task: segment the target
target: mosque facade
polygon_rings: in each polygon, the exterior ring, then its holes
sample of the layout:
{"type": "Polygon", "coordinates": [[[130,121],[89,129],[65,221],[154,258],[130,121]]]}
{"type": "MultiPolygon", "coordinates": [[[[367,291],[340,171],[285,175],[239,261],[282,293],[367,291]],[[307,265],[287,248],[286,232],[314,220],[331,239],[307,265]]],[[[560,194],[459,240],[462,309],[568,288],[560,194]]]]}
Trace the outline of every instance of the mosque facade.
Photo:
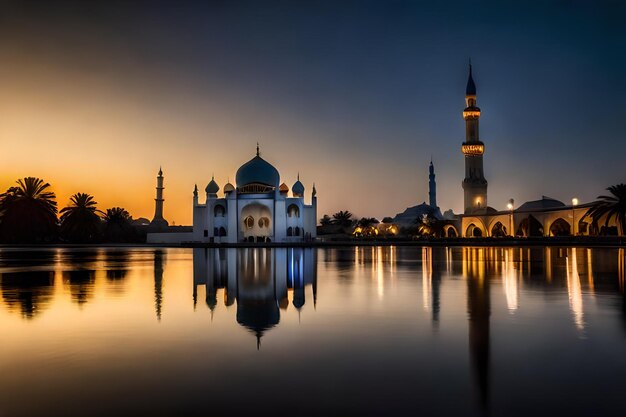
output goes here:
{"type": "Polygon", "coordinates": [[[290,188],[285,182],[281,183],[279,170],[260,156],[258,145],[256,155],[237,170],[235,185],[227,182],[220,196],[220,187],[213,177],[206,187],[204,202],[201,202],[197,186],[195,187],[193,197],[193,232],[192,241],[207,243],[279,242],[301,242],[316,238],[317,210],[317,201],[315,185],[312,187],[310,204],[305,203],[305,188],[299,177],[290,188]]]}

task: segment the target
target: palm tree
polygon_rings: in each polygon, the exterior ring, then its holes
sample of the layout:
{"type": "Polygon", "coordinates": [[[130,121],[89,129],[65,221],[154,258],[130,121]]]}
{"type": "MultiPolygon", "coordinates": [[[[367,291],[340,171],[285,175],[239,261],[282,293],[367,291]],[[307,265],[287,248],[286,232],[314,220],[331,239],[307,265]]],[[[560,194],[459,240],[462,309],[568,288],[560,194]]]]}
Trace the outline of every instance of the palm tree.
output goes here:
{"type": "Polygon", "coordinates": [[[320,220],[320,225],[325,226],[332,224],[332,219],[329,215],[325,214],[320,220]]]}
{"type": "Polygon", "coordinates": [[[25,243],[49,241],[55,238],[57,230],[57,204],[55,200],[55,194],[49,190],[50,184],[45,182],[41,179],[33,177],[26,177],[17,181],[18,186],[11,187],[4,193],[0,195],[0,236],[4,241],[11,242],[25,243]]]}
{"type": "Polygon", "coordinates": [[[597,201],[593,203],[592,207],[587,212],[585,215],[592,218],[593,224],[597,226],[599,221],[604,218],[604,226],[607,226],[614,217],[620,229],[620,235],[624,235],[626,232],[626,185],[622,183],[620,184],[608,187],[607,189],[612,195],[607,196],[603,195],[599,196],[597,201]]]}
{"type": "Polygon", "coordinates": [[[342,226],[350,226],[352,223],[352,218],[353,214],[348,211],[340,211],[332,215],[333,216],[334,222],[342,226]]]}
{"type": "Polygon", "coordinates": [[[102,222],[100,217],[101,211],[96,209],[97,203],[91,195],[84,193],[76,193],[70,197],[70,205],[61,209],[60,213],[61,231],[61,235],[71,241],[78,242],[88,242],[96,240],[99,236],[102,222]]]}
{"type": "Polygon", "coordinates": [[[110,209],[107,209],[104,215],[104,220],[105,224],[104,229],[104,236],[107,241],[116,242],[124,242],[133,241],[135,238],[135,231],[131,224],[132,219],[128,211],[120,207],[114,207],[110,209]]]}

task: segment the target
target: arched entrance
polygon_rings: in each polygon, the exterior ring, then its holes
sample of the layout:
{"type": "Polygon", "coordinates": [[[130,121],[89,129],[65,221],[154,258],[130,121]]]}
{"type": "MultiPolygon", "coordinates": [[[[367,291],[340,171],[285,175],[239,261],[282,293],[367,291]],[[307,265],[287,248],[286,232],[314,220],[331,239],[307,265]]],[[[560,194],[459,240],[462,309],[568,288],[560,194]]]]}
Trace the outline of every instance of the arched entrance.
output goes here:
{"type": "Polygon", "coordinates": [[[539,221],[538,221],[534,216],[530,215],[521,221],[516,234],[519,236],[528,237],[539,237],[543,236],[543,227],[539,221]]]}
{"type": "Polygon", "coordinates": [[[473,223],[472,223],[467,227],[466,231],[465,236],[469,238],[474,237],[480,237],[484,236],[482,230],[473,223]]]}
{"type": "Polygon", "coordinates": [[[258,203],[252,203],[247,205],[242,209],[240,217],[240,230],[243,235],[243,239],[247,241],[266,241],[268,237],[273,237],[272,213],[268,207],[258,203]]]}
{"type": "Polygon", "coordinates": [[[446,237],[450,238],[454,238],[458,237],[458,234],[455,227],[453,226],[449,226],[445,229],[445,233],[446,237]]]}
{"type": "Polygon", "coordinates": [[[507,230],[505,226],[499,221],[492,227],[491,232],[491,236],[494,237],[504,237],[508,236],[507,230]]]}
{"type": "Polygon", "coordinates": [[[556,219],[550,226],[549,232],[550,236],[567,236],[571,235],[571,228],[569,223],[561,218],[556,219]]]}

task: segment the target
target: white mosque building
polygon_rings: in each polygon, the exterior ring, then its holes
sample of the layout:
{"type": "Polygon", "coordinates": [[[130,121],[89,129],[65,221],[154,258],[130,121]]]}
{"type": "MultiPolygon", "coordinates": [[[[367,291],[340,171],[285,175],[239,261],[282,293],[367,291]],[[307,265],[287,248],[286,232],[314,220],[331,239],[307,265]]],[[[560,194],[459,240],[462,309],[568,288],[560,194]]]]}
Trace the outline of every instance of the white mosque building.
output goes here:
{"type": "MultiPolygon", "coordinates": [[[[187,242],[194,243],[297,242],[307,241],[316,238],[317,210],[317,201],[315,184],[312,188],[310,205],[305,203],[305,188],[299,177],[291,187],[280,181],[279,171],[271,164],[261,157],[258,145],[256,155],[237,170],[235,185],[227,182],[221,193],[219,184],[212,178],[205,188],[205,197],[202,201],[196,184],[193,195],[193,231],[181,233],[149,233],[147,238],[149,243],[176,243],[187,242]]],[[[162,194],[157,202],[162,202],[162,194]]]]}
{"type": "Polygon", "coordinates": [[[223,196],[219,196],[220,187],[213,177],[205,189],[206,197],[204,203],[200,202],[197,186],[194,191],[193,204],[193,241],[211,243],[266,242],[296,242],[309,240],[316,237],[317,209],[316,192],[314,184],[311,193],[311,204],[305,204],[305,188],[299,178],[295,182],[290,189],[285,183],[280,184],[280,174],[274,166],[262,158],[257,144],[257,154],[236,171],[236,186],[228,183],[223,187],[223,196]]]}

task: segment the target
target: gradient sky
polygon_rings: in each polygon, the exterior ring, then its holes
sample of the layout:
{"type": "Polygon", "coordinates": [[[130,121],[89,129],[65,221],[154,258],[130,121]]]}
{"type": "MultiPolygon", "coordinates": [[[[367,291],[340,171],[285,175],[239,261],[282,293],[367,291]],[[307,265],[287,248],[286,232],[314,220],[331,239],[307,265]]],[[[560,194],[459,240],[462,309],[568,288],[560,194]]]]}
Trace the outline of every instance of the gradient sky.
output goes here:
{"type": "Polygon", "coordinates": [[[52,184],[62,208],[74,191],[94,194],[101,207],[124,206],[135,217],[153,216],[155,176],[161,164],[165,173],[165,218],[178,224],[191,224],[191,198],[194,182],[203,190],[213,173],[222,188],[228,178],[233,181],[237,168],[253,156],[257,140],[261,143],[262,156],[278,168],[284,181],[291,187],[299,170],[309,200],[312,182],[316,182],[320,216],[346,208],[359,216],[391,216],[428,198],[428,164],[432,155],[436,167],[439,207],[462,212],[464,163],[460,148],[465,132],[462,116],[468,57],[472,59],[482,115],[479,133],[486,146],[485,174],[489,184],[489,205],[502,210],[510,197],[520,203],[546,195],[568,202],[574,197],[590,202],[608,186],[626,181],[626,7],[620,2],[396,2],[392,1],[232,2],[103,2],[99,5],[79,3],[0,1],[0,187],[3,191],[21,176],[39,176],[52,184]]]}

